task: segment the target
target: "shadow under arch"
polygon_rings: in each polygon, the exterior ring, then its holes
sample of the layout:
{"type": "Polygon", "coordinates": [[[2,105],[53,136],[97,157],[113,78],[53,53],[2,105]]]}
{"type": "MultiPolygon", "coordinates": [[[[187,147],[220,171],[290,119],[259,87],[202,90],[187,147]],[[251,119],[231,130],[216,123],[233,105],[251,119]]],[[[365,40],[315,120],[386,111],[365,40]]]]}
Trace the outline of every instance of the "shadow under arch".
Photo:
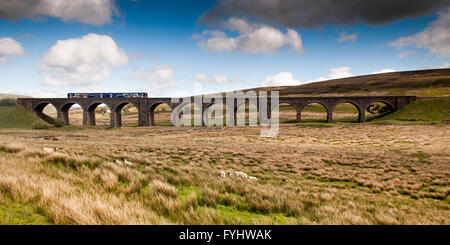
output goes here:
{"type": "Polygon", "coordinates": [[[140,114],[139,106],[133,103],[134,102],[124,101],[117,105],[114,109],[112,114],[111,115],[112,120],[114,120],[114,125],[111,125],[111,127],[122,127],[123,125],[134,126],[136,127],[139,126],[139,122],[140,114]],[[124,120],[122,115],[127,116],[126,120],[124,120]],[[133,108],[137,109],[136,110],[135,112],[133,108]],[[133,121],[137,121],[135,122],[133,124],[133,121]]]}
{"type": "Polygon", "coordinates": [[[257,99],[247,98],[245,100],[240,103],[237,103],[234,108],[234,125],[242,126],[246,125],[251,126],[257,126],[259,122],[259,115],[257,99]]]}
{"type": "Polygon", "coordinates": [[[303,105],[299,110],[298,113],[299,115],[297,116],[298,122],[320,122],[324,123],[333,121],[332,120],[331,113],[328,107],[323,103],[319,101],[309,101],[303,105]],[[321,116],[322,118],[324,113],[325,115],[325,119],[321,119],[321,116]]]}
{"type": "Polygon", "coordinates": [[[95,126],[99,124],[103,124],[108,125],[108,123],[103,121],[108,121],[109,119],[109,126],[111,123],[111,106],[103,102],[99,101],[98,102],[94,102],[88,105],[84,112],[83,123],[84,125],[95,126]],[[97,116],[101,116],[100,120],[98,120],[97,116]],[[104,118],[106,115],[107,119],[104,118]]]}
{"type": "Polygon", "coordinates": [[[299,123],[300,121],[300,114],[297,110],[296,106],[293,104],[286,102],[281,102],[278,104],[279,108],[279,122],[284,124],[295,123],[299,123]]]}
{"type": "Polygon", "coordinates": [[[202,105],[198,105],[194,102],[187,102],[181,104],[176,107],[172,113],[172,122],[174,125],[189,126],[203,126],[203,112],[202,105]]]}
{"type": "Polygon", "coordinates": [[[61,107],[61,110],[63,115],[63,119],[66,125],[76,125],[81,126],[83,125],[84,109],[82,106],[75,102],[71,101],[66,103],[61,107]],[[75,112],[71,112],[72,107],[74,107],[79,109],[75,112]],[[71,116],[75,116],[75,120],[71,120],[70,118],[71,116]],[[74,123],[70,121],[75,121],[75,123],[74,123]]]}
{"type": "Polygon", "coordinates": [[[343,101],[339,101],[333,108],[332,114],[333,122],[340,122],[357,123],[364,122],[365,118],[364,112],[362,108],[357,104],[354,102],[345,100],[343,101]]]}
{"type": "Polygon", "coordinates": [[[211,104],[206,107],[204,112],[203,113],[203,121],[205,126],[227,126],[231,125],[231,117],[230,113],[234,111],[233,110],[229,110],[228,106],[224,103],[221,100],[220,102],[214,103],[211,104]]]}
{"type": "Polygon", "coordinates": [[[385,116],[389,114],[394,112],[395,110],[392,104],[386,101],[380,100],[381,101],[377,101],[370,103],[370,105],[366,108],[367,114],[366,121],[371,121],[385,116]]]}
{"type": "Polygon", "coordinates": [[[168,103],[161,101],[160,101],[153,103],[149,108],[148,119],[150,127],[151,126],[172,126],[171,117],[172,113],[172,109],[170,105],[168,103]]]}
{"type": "Polygon", "coordinates": [[[58,117],[58,109],[49,101],[44,101],[38,104],[33,108],[33,112],[40,118],[46,122],[50,124],[55,124],[55,121],[58,117]],[[51,116],[51,114],[57,115],[55,116],[51,116]]]}

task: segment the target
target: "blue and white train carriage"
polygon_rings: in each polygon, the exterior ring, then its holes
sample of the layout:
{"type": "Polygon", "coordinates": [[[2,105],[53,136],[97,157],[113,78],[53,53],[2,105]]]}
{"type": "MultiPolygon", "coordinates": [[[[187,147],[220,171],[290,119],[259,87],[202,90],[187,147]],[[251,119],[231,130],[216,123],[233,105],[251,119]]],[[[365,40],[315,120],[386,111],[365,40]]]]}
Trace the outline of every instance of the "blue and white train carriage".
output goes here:
{"type": "Polygon", "coordinates": [[[135,93],[68,93],[67,96],[69,98],[148,98],[148,94],[144,92],[137,92],[135,93]]]}

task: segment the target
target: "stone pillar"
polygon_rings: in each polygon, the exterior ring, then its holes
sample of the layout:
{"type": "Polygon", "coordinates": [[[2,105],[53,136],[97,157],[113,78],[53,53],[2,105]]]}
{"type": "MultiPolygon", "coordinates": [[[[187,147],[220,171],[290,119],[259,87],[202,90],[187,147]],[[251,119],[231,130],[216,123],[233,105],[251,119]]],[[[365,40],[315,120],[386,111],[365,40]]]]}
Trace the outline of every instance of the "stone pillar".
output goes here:
{"type": "Polygon", "coordinates": [[[149,113],[148,114],[149,125],[151,126],[155,126],[154,111],[155,110],[150,109],[149,113]]]}
{"type": "Polygon", "coordinates": [[[272,117],[272,106],[273,106],[271,102],[270,105],[268,103],[267,108],[267,117],[269,120],[270,121],[272,117]]]}
{"type": "Polygon", "coordinates": [[[88,125],[93,126],[97,125],[96,124],[95,109],[94,110],[88,111],[87,116],[88,114],[88,122],[87,120],[88,125]]]}
{"type": "Polygon", "coordinates": [[[89,119],[89,115],[88,111],[84,110],[83,111],[83,126],[87,126],[88,124],[89,119]]]}
{"type": "Polygon", "coordinates": [[[296,122],[299,123],[301,123],[301,112],[297,112],[296,118],[296,122]]]}
{"type": "Polygon", "coordinates": [[[330,113],[328,110],[327,115],[327,123],[332,123],[332,119],[333,121],[332,116],[333,115],[332,110],[330,113]]]}
{"type": "Polygon", "coordinates": [[[229,103],[227,100],[226,115],[228,123],[226,126],[235,126],[236,120],[236,115],[234,105],[234,101],[233,103],[229,103]]]}
{"type": "Polygon", "coordinates": [[[208,117],[208,105],[202,103],[201,111],[200,116],[201,114],[201,122],[202,126],[207,126],[208,122],[207,119],[208,121],[207,115],[208,117]],[[206,120],[205,117],[205,113],[206,115],[206,120]]]}
{"type": "Polygon", "coordinates": [[[139,107],[138,112],[138,125],[139,127],[148,126],[147,123],[146,114],[148,114],[144,111],[146,110],[141,110],[139,107]]]}
{"type": "Polygon", "coordinates": [[[63,119],[65,123],[65,125],[70,125],[69,118],[69,110],[65,110],[67,111],[63,111],[63,119]]]}
{"type": "Polygon", "coordinates": [[[237,120],[238,122],[237,113],[237,108],[238,110],[237,106],[235,109],[234,107],[233,114],[233,119],[234,119],[232,124],[233,126],[237,126],[237,120]]]}
{"type": "Polygon", "coordinates": [[[62,120],[64,120],[64,113],[61,109],[57,109],[57,119],[62,120]]]}
{"type": "Polygon", "coordinates": [[[365,110],[360,110],[358,117],[358,122],[360,123],[364,123],[365,121],[365,110]]]}
{"type": "Polygon", "coordinates": [[[110,128],[114,128],[117,127],[116,121],[117,115],[117,113],[115,111],[111,110],[110,117],[110,128]]]}
{"type": "Polygon", "coordinates": [[[115,127],[119,128],[122,127],[122,120],[121,111],[116,111],[118,112],[113,113],[115,121],[115,127]]]}
{"type": "Polygon", "coordinates": [[[140,99],[139,102],[139,106],[138,110],[139,116],[138,114],[139,119],[138,126],[148,126],[150,125],[149,118],[149,112],[148,103],[147,99],[140,99]]]}

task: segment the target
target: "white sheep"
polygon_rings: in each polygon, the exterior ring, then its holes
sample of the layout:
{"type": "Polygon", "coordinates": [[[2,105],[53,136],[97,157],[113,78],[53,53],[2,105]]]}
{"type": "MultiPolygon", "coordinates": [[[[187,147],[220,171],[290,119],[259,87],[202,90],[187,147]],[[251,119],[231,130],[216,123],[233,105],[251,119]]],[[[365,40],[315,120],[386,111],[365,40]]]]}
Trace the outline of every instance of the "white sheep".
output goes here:
{"type": "Polygon", "coordinates": [[[121,166],[123,166],[122,162],[119,160],[115,160],[115,163],[121,166]]]}
{"type": "Polygon", "coordinates": [[[53,148],[49,148],[45,147],[43,149],[44,152],[52,154],[57,152],[56,151],[59,149],[57,146],[53,148]]]}
{"type": "Polygon", "coordinates": [[[227,174],[230,177],[246,178],[248,178],[247,174],[243,172],[237,171],[228,171],[227,174]]]}
{"type": "Polygon", "coordinates": [[[258,180],[257,177],[252,176],[248,176],[248,179],[253,181],[254,179],[255,181],[258,180]]]}
{"type": "Polygon", "coordinates": [[[248,177],[248,175],[246,173],[238,171],[234,171],[234,176],[239,177],[237,178],[242,178],[247,179],[248,177]]]}
{"type": "Polygon", "coordinates": [[[225,178],[226,176],[226,175],[225,171],[219,171],[219,177],[221,178],[225,178]]]}
{"type": "Polygon", "coordinates": [[[135,164],[125,159],[124,158],[124,163],[128,166],[134,166],[135,164]]]}

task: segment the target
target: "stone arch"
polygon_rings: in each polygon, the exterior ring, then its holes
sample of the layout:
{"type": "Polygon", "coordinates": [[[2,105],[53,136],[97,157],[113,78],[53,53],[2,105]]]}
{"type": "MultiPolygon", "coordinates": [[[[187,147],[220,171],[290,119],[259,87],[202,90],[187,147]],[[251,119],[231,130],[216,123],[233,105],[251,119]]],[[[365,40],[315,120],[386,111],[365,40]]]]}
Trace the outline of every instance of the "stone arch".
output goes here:
{"type": "Polygon", "coordinates": [[[33,112],[36,113],[42,112],[45,107],[50,104],[52,104],[54,106],[50,101],[42,101],[40,102],[33,107],[33,112]]]}
{"type": "Polygon", "coordinates": [[[234,124],[237,125],[242,122],[242,118],[240,117],[243,111],[237,111],[239,110],[241,106],[245,106],[244,109],[244,118],[243,118],[245,126],[248,123],[249,126],[255,126],[258,124],[259,120],[259,110],[258,112],[259,107],[257,97],[253,102],[255,103],[252,103],[252,99],[250,98],[245,98],[245,100],[244,101],[240,103],[236,103],[236,104],[233,111],[234,115],[234,124]],[[250,108],[253,107],[254,109],[250,108]],[[237,113],[242,112],[239,114],[237,113]]]}
{"type": "MultiPolygon", "coordinates": [[[[344,100],[340,101],[337,101],[339,102],[335,103],[332,109],[332,113],[335,113],[337,107],[341,105],[347,104],[351,105],[355,108],[356,108],[357,115],[357,119],[356,122],[364,122],[365,120],[365,116],[364,109],[357,103],[351,100],[344,100]]],[[[333,118],[335,118],[334,116],[333,114],[333,118]]]]}
{"type": "Polygon", "coordinates": [[[138,114],[137,113],[138,117],[137,119],[138,121],[138,125],[136,126],[139,126],[139,122],[140,114],[141,113],[139,105],[131,101],[124,101],[119,103],[118,103],[111,112],[111,121],[114,121],[114,125],[111,125],[111,127],[121,127],[123,126],[122,119],[122,110],[126,105],[131,104],[132,106],[137,108],[138,114]]]}
{"type": "Polygon", "coordinates": [[[388,101],[382,100],[377,100],[375,101],[371,101],[371,103],[369,103],[365,109],[368,113],[368,115],[367,120],[371,120],[385,116],[387,114],[391,113],[395,111],[395,107],[390,103],[388,101]],[[381,103],[382,104],[386,107],[384,108],[379,108],[381,103]]]}
{"type": "Polygon", "coordinates": [[[155,118],[155,114],[159,113],[156,110],[158,106],[163,105],[167,105],[172,111],[172,107],[166,102],[162,101],[158,101],[153,103],[149,106],[148,113],[149,111],[148,115],[149,119],[148,117],[149,124],[150,126],[154,126],[156,125],[155,118]]]}
{"type": "MultiPolygon", "coordinates": [[[[70,125],[70,109],[75,105],[79,105],[80,107],[83,111],[84,112],[84,109],[83,106],[78,103],[74,101],[67,101],[69,102],[65,102],[61,107],[61,111],[63,116],[63,119],[66,125],[70,125]]],[[[83,112],[83,116],[84,114],[83,112]]]]}
{"type": "Polygon", "coordinates": [[[389,101],[381,99],[377,100],[372,100],[370,104],[369,105],[369,106],[376,103],[382,103],[386,105],[392,112],[396,110],[396,108],[393,103],[392,103],[389,101]]]}
{"type": "Polygon", "coordinates": [[[314,104],[318,104],[322,106],[325,110],[327,115],[326,122],[331,123],[332,121],[332,111],[329,106],[325,103],[321,101],[316,100],[312,100],[304,103],[298,110],[299,114],[298,118],[298,122],[302,122],[302,115],[304,111],[305,108],[309,105],[314,104]]]}
{"type": "MultiPolygon", "coordinates": [[[[103,104],[107,106],[110,112],[111,115],[112,113],[112,109],[110,108],[114,108],[111,105],[102,101],[95,101],[84,107],[83,116],[83,125],[87,125],[94,126],[97,124],[96,121],[96,110],[99,106],[103,104]]],[[[111,124],[111,118],[110,120],[110,126],[111,124]]]]}
{"type": "Polygon", "coordinates": [[[301,119],[301,110],[299,110],[298,105],[291,102],[281,101],[276,105],[272,106],[271,112],[275,106],[279,106],[279,117],[280,123],[300,123],[301,119]],[[284,109],[284,108],[288,108],[291,107],[295,110],[295,120],[288,120],[287,117],[289,115],[283,115],[284,109]],[[286,106],[281,106],[284,105],[286,106]]]}
{"type": "Polygon", "coordinates": [[[203,122],[205,126],[212,126],[212,125],[217,126],[225,126],[230,125],[231,117],[230,119],[230,114],[231,112],[228,107],[226,103],[223,103],[223,101],[217,101],[217,102],[206,105],[204,105],[203,118],[203,122]],[[215,113],[217,109],[221,109],[219,108],[222,107],[222,113],[215,113]],[[210,111],[213,109],[215,110],[210,115],[210,111]],[[211,115],[211,120],[214,115],[214,119],[210,122],[210,117],[211,115]],[[220,116],[217,119],[216,116],[220,116]],[[210,125],[210,123],[214,124],[210,125]]]}
{"type": "Polygon", "coordinates": [[[46,122],[50,124],[54,124],[55,120],[51,116],[44,113],[44,109],[49,105],[53,106],[56,110],[57,116],[57,118],[62,119],[62,114],[61,116],[60,108],[56,105],[50,101],[42,101],[33,107],[32,111],[40,118],[46,122]]]}
{"type": "Polygon", "coordinates": [[[177,105],[174,109],[172,113],[172,122],[174,125],[195,126],[203,126],[204,122],[203,121],[203,104],[196,103],[195,101],[186,101],[188,102],[183,102],[177,105]],[[186,107],[190,106],[190,110],[186,107]],[[186,118],[187,116],[188,114],[190,118],[186,118]],[[185,116],[185,112],[187,112],[186,114],[185,116]]]}

